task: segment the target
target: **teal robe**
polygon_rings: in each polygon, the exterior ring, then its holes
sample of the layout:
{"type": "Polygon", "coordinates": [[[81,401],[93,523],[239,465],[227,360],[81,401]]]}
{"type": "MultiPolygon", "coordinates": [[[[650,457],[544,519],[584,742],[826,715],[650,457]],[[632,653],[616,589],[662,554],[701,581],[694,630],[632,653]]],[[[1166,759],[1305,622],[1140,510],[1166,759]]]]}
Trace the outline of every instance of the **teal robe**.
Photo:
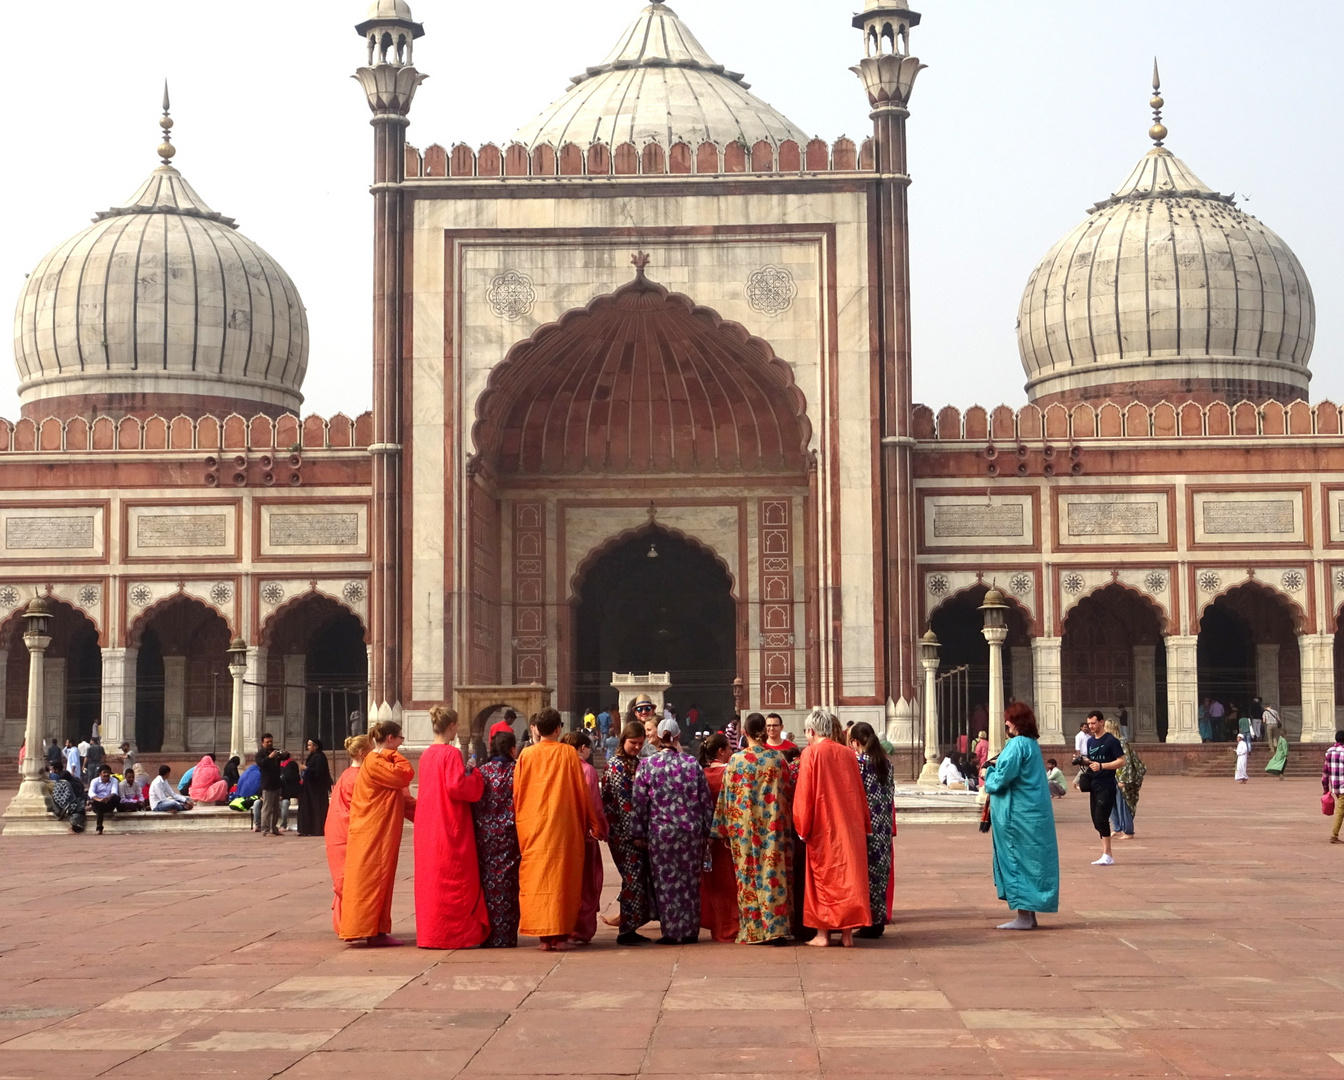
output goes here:
{"type": "Polygon", "coordinates": [[[998,896],[1015,910],[1048,913],[1058,912],[1060,880],[1056,826],[1043,759],[1037,740],[1021,736],[1010,738],[994,764],[989,768],[983,785],[989,796],[994,858],[993,867],[998,896]]]}

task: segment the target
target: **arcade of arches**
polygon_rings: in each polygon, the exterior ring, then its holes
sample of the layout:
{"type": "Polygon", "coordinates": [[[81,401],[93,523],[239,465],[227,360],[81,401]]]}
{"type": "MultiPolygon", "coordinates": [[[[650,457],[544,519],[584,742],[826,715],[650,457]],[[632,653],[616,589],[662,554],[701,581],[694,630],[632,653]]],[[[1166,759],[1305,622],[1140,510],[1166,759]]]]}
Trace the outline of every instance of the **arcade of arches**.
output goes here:
{"type": "MultiPolygon", "coordinates": [[[[126,648],[101,648],[98,628],[79,610],[52,597],[51,642],[44,659],[44,700],[48,738],[88,738],[95,722],[116,711],[124,724],[124,738],[143,752],[228,752],[234,691],[226,654],[233,631],[218,612],[196,599],[180,594],[146,611],[132,627],[126,648]]],[[[244,712],[260,719],[288,749],[300,749],[303,739],[320,736],[328,746],[349,734],[351,712],[364,713],[367,690],[367,651],[361,621],[337,601],[313,593],[272,617],[262,646],[249,649],[249,672],[265,672],[265,679],[245,684],[244,712]]],[[[29,655],[22,638],[22,617],[15,615],[0,628],[0,690],[6,741],[15,747],[22,741],[27,709],[29,655]]]]}
{"type": "MultiPolygon", "coordinates": [[[[1131,736],[1141,741],[1167,741],[1171,725],[1169,710],[1175,683],[1168,677],[1169,650],[1193,644],[1187,692],[1202,701],[1211,698],[1246,712],[1255,697],[1278,709],[1292,738],[1301,734],[1304,677],[1299,643],[1301,616],[1283,596],[1256,583],[1247,583],[1217,597],[1202,611],[1197,639],[1170,638],[1164,614],[1150,600],[1118,584],[1103,587],[1078,601],[1064,617],[1062,637],[1030,636],[1034,627],[1009,597],[1009,635],[1003,649],[1005,700],[1025,700],[1038,709],[1046,738],[1068,739],[1092,707],[1115,716],[1123,706],[1130,718],[1131,736]]],[[[981,633],[984,618],[978,609],[987,590],[983,585],[949,598],[930,615],[930,627],[940,640],[939,695],[940,737],[946,744],[981,727],[988,695],[988,647],[981,633]]],[[[1336,692],[1344,702],[1344,633],[1334,634],[1336,692]]],[[[1215,741],[1236,737],[1225,728],[1213,731],[1215,741]]]]}

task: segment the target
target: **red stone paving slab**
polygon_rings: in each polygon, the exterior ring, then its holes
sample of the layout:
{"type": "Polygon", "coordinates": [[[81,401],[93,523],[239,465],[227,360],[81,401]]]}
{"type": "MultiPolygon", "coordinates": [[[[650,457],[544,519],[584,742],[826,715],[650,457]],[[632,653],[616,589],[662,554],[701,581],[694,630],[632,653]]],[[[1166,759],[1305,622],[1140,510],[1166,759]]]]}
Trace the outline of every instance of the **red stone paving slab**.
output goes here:
{"type": "MultiPolygon", "coordinates": [[[[1082,799],[1057,804],[1065,905],[1033,935],[1004,934],[992,929],[1006,914],[993,895],[988,838],[960,826],[906,827],[897,841],[897,921],[882,939],[851,950],[771,949],[725,945],[619,948],[605,926],[593,946],[557,957],[533,949],[440,951],[350,949],[331,935],[324,851],[319,841],[247,844],[250,835],[121,837],[100,848],[152,875],[109,893],[93,874],[59,880],[45,875],[50,845],[41,838],[0,838],[0,856],[10,870],[0,891],[0,1078],[93,1077],[367,1078],[456,1080],[541,1076],[716,1080],[954,1076],[1043,1077],[1344,1077],[1344,936],[1338,889],[1344,882],[1344,850],[1329,847],[1312,780],[1232,788],[1229,781],[1151,777],[1138,816],[1141,841],[1117,847],[1117,867],[1092,868],[1097,846],[1082,799]],[[108,979],[89,978],[88,936],[97,938],[108,979]],[[224,871],[247,890],[210,891],[209,881],[224,871]],[[1217,826],[1230,813],[1255,826],[1229,833],[1217,826]],[[200,883],[175,894],[173,881],[200,883]]],[[[395,932],[413,941],[413,851],[403,847],[394,915],[395,932]]],[[[616,895],[610,873],[604,901],[616,895]]]]}

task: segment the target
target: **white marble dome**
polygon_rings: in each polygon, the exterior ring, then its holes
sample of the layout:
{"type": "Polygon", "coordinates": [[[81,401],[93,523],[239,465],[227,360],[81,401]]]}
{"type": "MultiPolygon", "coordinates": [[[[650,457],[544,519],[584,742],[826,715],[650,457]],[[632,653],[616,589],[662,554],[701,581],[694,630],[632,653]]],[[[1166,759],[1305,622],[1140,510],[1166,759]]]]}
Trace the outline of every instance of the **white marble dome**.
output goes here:
{"type": "Polygon", "coordinates": [[[1141,161],[1118,191],[1094,207],[1089,217],[1054,246],[1030,277],[1020,308],[1017,338],[1033,401],[1104,397],[1175,400],[1184,396],[1289,400],[1306,397],[1316,321],[1312,291],[1302,266],[1283,240],[1253,217],[1239,210],[1231,197],[1214,193],[1172,152],[1156,146],[1141,161]]]}
{"type": "Polygon", "coordinates": [[[305,309],[291,278],[261,247],[238,232],[234,221],[208,207],[176,169],[163,164],[127,202],[97,215],[93,224],[50,252],[30,275],[18,303],[15,324],[15,350],[24,414],[34,416],[114,412],[297,411],[310,347],[305,309]]]}
{"type": "Polygon", "coordinates": [[[583,146],[600,141],[612,146],[656,140],[666,146],[681,140],[693,145],[708,140],[724,145],[738,140],[750,145],[762,140],[776,145],[789,139],[805,145],[807,133],[750,92],[741,74],[729,71],[714,61],[673,11],[660,1],[646,7],[602,63],[573,78],[571,89],[515,134],[514,140],[530,147],[545,143],[558,147],[568,142],[583,146]]]}

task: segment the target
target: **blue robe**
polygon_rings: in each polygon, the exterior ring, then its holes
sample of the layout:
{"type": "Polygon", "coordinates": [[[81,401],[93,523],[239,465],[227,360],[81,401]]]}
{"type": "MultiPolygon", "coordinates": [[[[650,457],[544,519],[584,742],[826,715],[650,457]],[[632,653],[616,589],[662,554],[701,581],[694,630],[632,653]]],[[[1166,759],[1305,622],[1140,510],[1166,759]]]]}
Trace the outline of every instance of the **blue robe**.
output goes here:
{"type": "Polygon", "coordinates": [[[1060,880],[1055,820],[1042,755],[1037,741],[1023,736],[1011,737],[986,776],[984,787],[990,797],[990,815],[994,856],[994,877],[999,897],[1015,910],[1047,913],[1058,911],[1060,880]]]}

